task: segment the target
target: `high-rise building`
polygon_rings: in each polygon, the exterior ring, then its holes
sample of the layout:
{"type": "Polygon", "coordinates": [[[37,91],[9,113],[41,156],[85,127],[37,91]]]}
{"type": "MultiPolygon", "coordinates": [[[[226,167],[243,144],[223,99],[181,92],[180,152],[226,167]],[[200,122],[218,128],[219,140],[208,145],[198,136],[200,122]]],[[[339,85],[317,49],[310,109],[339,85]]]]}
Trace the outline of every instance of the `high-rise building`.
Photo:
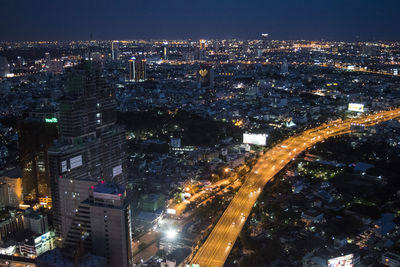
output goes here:
{"type": "Polygon", "coordinates": [[[99,255],[104,255],[109,266],[130,266],[132,251],[131,215],[129,202],[126,196],[126,192],[123,186],[118,185],[111,183],[101,183],[94,186],[90,193],[89,200],[84,203],[88,208],[90,220],[90,228],[92,243],[92,249],[99,255]]]}
{"type": "Polygon", "coordinates": [[[214,68],[205,67],[205,68],[199,70],[198,75],[198,77],[201,87],[208,87],[213,88],[214,86],[214,68]]]}
{"type": "Polygon", "coordinates": [[[117,41],[113,41],[111,47],[112,56],[112,60],[118,60],[119,58],[119,42],[117,41]]]}
{"type": "Polygon", "coordinates": [[[131,259],[132,250],[131,215],[131,210],[124,186],[110,182],[106,182],[102,181],[87,188],[88,196],[86,200],[81,202],[78,210],[71,223],[71,229],[65,239],[65,243],[70,246],[79,246],[81,241],[86,249],[90,250],[96,255],[104,256],[107,260],[108,266],[129,266],[131,259]]]}
{"type": "Polygon", "coordinates": [[[24,196],[26,200],[30,200],[37,201],[41,198],[46,198],[48,203],[51,200],[49,167],[47,157],[48,149],[53,141],[58,137],[57,118],[57,112],[46,110],[38,110],[30,112],[30,118],[20,122],[18,126],[19,149],[19,153],[22,172],[22,180],[24,196]]]}
{"type": "Polygon", "coordinates": [[[163,49],[163,59],[166,60],[168,59],[168,47],[167,49],[168,45],[168,42],[164,42],[163,49]]]}
{"type": "MultiPolygon", "coordinates": [[[[63,247],[70,250],[79,250],[83,248],[91,251],[95,254],[102,254],[93,245],[91,232],[82,231],[75,224],[80,217],[90,220],[89,213],[86,203],[90,197],[90,189],[101,181],[106,181],[121,184],[126,184],[126,176],[123,170],[125,165],[125,137],[124,130],[116,124],[116,103],[114,90],[109,86],[101,75],[101,68],[93,62],[87,61],[70,71],[65,96],[60,103],[60,118],[59,122],[60,138],[48,151],[53,203],[54,224],[57,236],[63,241],[63,247]]],[[[122,239],[126,232],[112,232],[108,233],[122,239]]],[[[113,251],[115,258],[124,256],[113,251]]],[[[85,222],[77,222],[83,227],[85,222]]]]}
{"type": "Polygon", "coordinates": [[[267,33],[263,33],[261,34],[262,42],[262,48],[265,49],[268,47],[268,38],[269,34],[267,33]]]}
{"type": "Polygon", "coordinates": [[[129,75],[128,80],[131,81],[135,81],[135,58],[133,57],[128,61],[129,71],[129,75]]]}
{"type": "Polygon", "coordinates": [[[128,61],[129,67],[129,81],[141,82],[146,81],[147,77],[146,76],[146,59],[138,59],[134,57],[133,57],[128,61]]]}

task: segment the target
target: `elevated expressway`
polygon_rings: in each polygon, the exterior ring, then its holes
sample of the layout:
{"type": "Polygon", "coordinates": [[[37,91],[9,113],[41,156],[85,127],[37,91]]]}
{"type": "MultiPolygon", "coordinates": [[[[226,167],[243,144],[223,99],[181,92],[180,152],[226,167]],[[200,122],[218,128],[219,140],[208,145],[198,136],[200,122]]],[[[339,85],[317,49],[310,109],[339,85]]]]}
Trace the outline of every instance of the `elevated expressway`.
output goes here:
{"type": "Polygon", "coordinates": [[[395,118],[400,117],[400,108],[384,111],[354,119],[340,120],[332,121],[312,129],[307,130],[299,134],[285,140],[269,150],[260,158],[249,174],[241,187],[224,212],[205,242],[199,249],[192,259],[190,264],[197,264],[201,267],[222,267],[226,260],[244,224],[265,184],[269,181],[293,159],[305,150],[311,147],[315,144],[331,137],[345,134],[350,132],[351,124],[362,124],[366,126],[371,126],[395,118]]]}

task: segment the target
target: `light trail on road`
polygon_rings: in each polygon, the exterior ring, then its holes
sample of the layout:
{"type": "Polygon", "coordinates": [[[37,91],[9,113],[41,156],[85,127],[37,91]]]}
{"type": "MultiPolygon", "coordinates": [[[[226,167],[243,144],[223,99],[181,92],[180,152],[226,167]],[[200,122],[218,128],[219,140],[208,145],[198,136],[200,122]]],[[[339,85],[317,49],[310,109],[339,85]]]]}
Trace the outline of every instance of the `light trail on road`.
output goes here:
{"type": "Polygon", "coordinates": [[[311,147],[315,144],[328,138],[345,134],[350,133],[352,124],[361,124],[367,126],[371,126],[395,118],[400,117],[400,108],[385,111],[353,119],[331,121],[315,128],[307,130],[283,141],[269,150],[261,156],[256,164],[246,178],[243,184],[228,206],[210,234],[204,243],[197,252],[191,261],[191,264],[199,264],[200,267],[222,267],[224,264],[244,224],[265,184],[269,181],[291,161],[304,151],[311,147]]]}

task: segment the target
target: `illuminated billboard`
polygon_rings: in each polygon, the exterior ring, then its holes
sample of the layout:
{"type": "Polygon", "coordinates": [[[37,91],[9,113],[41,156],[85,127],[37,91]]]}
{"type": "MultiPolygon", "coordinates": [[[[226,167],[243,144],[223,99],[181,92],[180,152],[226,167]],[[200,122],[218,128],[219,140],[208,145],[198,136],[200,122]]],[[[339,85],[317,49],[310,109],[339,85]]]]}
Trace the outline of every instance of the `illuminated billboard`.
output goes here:
{"type": "Polygon", "coordinates": [[[175,215],[176,214],[176,210],[174,209],[168,208],[166,211],[167,214],[170,214],[175,215]]]}
{"type": "Polygon", "coordinates": [[[363,112],[364,112],[364,104],[350,103],[349,103],[348,107],[348,111],[363,112]]]}
{"type": "Polygon", "coordinates": [[[267,134],[260,134],[244,133],[243,136],[243,143],[245,144],[249,144],[265,146],[266,145],[266,141],[268,136],[267,134]]]}
{"type": "Polygon", "coordinates": [[[75,157],[74,157],[70,159],[70,168],[72,169],[76,168],[80,166],[82,166],[82,156],[80,155],[75,157]]]}
{"type": "Polygon", "coordinates": [[[114,177],[122,173],[122,165],[119,165],[113,168],[113,177],[114,177]]]}
{"type": "Polygon", "coordinates": [[[353,254],[349,254],[344,256],[333,258],[328,260],[328,266],[326,267],[353,267],[353,254]]]}
{"type": "Polygon", "coordinates": [[[58,123],[58,119],[54,117],[52,118],[46,118],[44,119],[46,123],[58,123]]]}

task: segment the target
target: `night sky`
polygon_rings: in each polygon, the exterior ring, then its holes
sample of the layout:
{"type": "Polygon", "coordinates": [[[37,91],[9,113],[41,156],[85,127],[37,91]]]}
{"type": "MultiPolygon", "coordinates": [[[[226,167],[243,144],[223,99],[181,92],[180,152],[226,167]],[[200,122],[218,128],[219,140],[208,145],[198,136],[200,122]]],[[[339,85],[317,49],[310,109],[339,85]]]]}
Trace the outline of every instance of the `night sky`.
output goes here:
{"type": "Polygon", "coordinates": [[[265,32],[270,34],[271,39],[348,40],[399,40],[400,0],[250,0],[96,0],[0,0],[1,21],[0,26],[0,40],[88,40],[91,32],[94,39],[131,39],[152,38],[156,39],[201,38],[259,38],[260,33],[265,32]]]}

